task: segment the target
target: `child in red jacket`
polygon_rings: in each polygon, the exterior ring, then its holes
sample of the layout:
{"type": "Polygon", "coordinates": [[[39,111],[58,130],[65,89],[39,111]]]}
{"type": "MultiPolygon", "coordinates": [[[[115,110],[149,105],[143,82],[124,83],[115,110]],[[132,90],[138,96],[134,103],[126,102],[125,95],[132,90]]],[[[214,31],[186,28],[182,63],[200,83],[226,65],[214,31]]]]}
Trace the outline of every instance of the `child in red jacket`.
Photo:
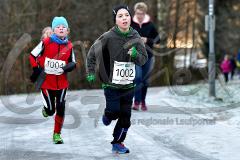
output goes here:
{"type": "Polygon", "coordinates": [[[49,37],[43,39],[33,50],[30,55],[30,63],[33,68],[33,72],[30,78],[33,83],[36,82],[40,73],[45,72],[46,75],[44,81],[41,85],[41,93],[43,98],[43,102],[44,106],[42,110],[43,117],[53,116],[56,110],[54,130],[53,137],[53,142],[56,144],[62,144],[63,142],[61,135],[61,129],[63,124],[65,111],[65,97],[68,86],[69,86],[66,73],[72,71],[76,66],[75,55],[74,55],[72,43],[68,40],[67,36],[69,31],[67,20],[63,17],[55,17],[52,22],[52,26],[53,34],[49,37]]]}

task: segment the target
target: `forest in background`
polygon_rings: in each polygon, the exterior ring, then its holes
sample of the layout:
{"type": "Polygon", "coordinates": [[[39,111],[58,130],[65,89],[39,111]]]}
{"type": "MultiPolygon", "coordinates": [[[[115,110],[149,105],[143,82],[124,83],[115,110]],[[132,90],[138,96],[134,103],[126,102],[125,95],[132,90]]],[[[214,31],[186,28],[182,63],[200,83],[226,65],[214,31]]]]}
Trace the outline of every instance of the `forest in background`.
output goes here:
{"type": "MultiPolygon", "coordinates": [[[[34,85],[30,83],[29,78],[32,71],[28,60],[28,56],[31,50],[39,43],[42,29],[47,26],[50,26],[54,16],[63,16],[67,18],[71,31],[70,38],[74,45],[74,49],[77,60],[77,69],[68,75],[71,84],[70,89],[77,89],[99,88],[100,84],[99,81],[91,87],[85,80],[85,59],[88,49],[97,37],[114,26],[112,16],[112,7],[117,4],[128,4],[132,11],[134,5],[139,0],[101,0],[97,1],[93,0],[70,0],[66,1],[62,0],[0,0],[0,17],[1,21],[0,30],[0,55],[0,66],[1,74],[0,83],[1,87],[0,94],[10,94],[32,92],[34,91],[34,85]]],[[[175,54],[186,54],[190,51],[200,50],[199,58],[207,58],[208,52],[208,35],[205,30],[204,23],[205,15],[208,14],[208,1],[198,0],[142,0],[149,5],[149,13],[159,32],[161,41],[155,48],[155,64],[151,79],[151,86],[168,85],[172,85],[177,71],[173,64],[175,54]]],[[[215,0],[216,27],[215,36],[216,62],[219,63],[225,53],[236,55],[239,49],[240,36],[240,5],[239,0],[215,0]]],[[[192,83],[204,78],[196,69],[189,67],[192,74],[191,79],[186,80],[186,83],[192,83]]]]}

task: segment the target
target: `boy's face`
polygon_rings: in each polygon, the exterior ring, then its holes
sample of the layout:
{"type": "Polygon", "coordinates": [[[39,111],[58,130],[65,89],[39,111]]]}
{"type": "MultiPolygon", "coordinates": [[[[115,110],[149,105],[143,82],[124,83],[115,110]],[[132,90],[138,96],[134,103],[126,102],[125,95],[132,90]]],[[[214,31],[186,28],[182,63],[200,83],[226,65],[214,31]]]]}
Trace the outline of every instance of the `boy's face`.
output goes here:
{"type": "Polygon", "coordinates": [[[121,9],[119,10],[118,11],[116,17],[116,24],[121,30],[126,31],[129,29],[131,22],[131,17],[129,13],[126,9],[121,9]]]}
{"type": "Polygon", "coordinates": [[[67,28],[63,25],[58,25],[58,26],[54,28],[53,32],[60,38],[64,38],[67,37],[67,36],[69,32],[68,33],[68,28],[67,28]]]}

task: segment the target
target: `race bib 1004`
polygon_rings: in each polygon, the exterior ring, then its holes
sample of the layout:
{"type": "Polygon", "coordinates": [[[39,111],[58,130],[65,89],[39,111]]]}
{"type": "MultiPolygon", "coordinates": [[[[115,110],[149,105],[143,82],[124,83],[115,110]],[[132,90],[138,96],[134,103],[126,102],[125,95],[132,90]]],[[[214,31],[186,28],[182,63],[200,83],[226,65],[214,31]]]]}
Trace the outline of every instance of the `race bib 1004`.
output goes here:
{"type": "Polygon", "coordinates": [[[65,66],[66,64],[66,62],[61,60],[57,60],[48,58],[45,58],[44,69],[45,73],[49,74],[60,75],[63,73],[59,73],[59,69],[65,66]]]}
{"type": "Polygon", "coordinates": [[[114,66],[113,70],[112,83],[116,84],[120,84],[124,85],[133,83],[133,81],[135,78],[135,64],[132,62],[120,62],[114,61],[114,66]]]}

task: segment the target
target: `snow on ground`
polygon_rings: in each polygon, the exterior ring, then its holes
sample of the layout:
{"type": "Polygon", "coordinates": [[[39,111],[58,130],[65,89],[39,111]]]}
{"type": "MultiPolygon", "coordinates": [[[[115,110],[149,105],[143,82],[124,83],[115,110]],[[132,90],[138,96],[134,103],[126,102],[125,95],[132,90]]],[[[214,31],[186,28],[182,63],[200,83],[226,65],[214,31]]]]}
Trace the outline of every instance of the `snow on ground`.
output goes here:
{"type": "Polygon", "coordinates": [[[115,122],[108,126],[104,126],[101,121],[101,117],[105,103],[102,90],[89,90],[69,91],[67,97],[67,107],[64,127],[62,133],[64,141],[64,145],[54,145],[52,142],[53,118],[43,118],[41,114],[42,103],[40,94],[2,96],[0,106],[0,160],[51,160],[55,159],[62,160],[93,160],[97,159],[104,160],[240,160],[240,155],[239,151],[240,145],[240,111],[239,107],[240,99],[240,85],[239,81],[233,81],[226,85],[222,83],[216,83],[217,99],[208,97],[208,85],[204,83],[194,85],[171,87],[162,87],[150,88],[147,97],[147,103],[150,109],[146,112],[136,111],[132,111],[132,124],[125,142],[126,146],[130,148],[130,154],[124,155],[116,155],[111,153],[111,148],[112,132],[115,122]]]}

